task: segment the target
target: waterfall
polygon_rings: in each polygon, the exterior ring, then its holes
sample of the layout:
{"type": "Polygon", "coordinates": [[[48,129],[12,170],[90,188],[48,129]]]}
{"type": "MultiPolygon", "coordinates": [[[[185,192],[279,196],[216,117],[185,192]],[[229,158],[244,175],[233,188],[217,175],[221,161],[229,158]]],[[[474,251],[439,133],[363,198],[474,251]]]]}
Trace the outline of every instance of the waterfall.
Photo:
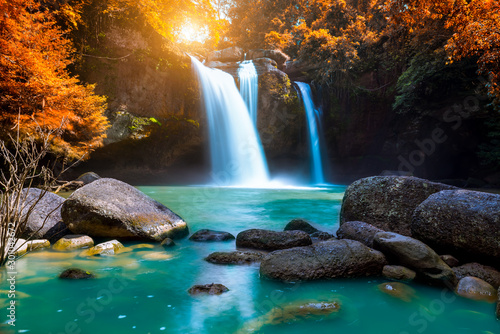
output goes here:
{"type": "Polygon", "coordinates": [[[297,85],[300,91],[306,114],[307,124],[309,137],[312,171],[312,180],[313,184],[325,184],[321,150],[321,118],[322,114],[320,110],[316,109],[313,101],[311,88],[308,83],[296,82],[297,85]]]}
{"type": "Polygon", "coordinates": [[[249,113],[232,76],[220,70],[207,68],[196,59],[191,57],[194,72],[198,78],[202,97],[205,107],[208,121],[212,169],[212,179],[217,186],[246,186],[255,187],[264,186],[269,183],[269,174],[261,142],[255,127],[252,122],[249,113]]]}
{"type": "Polygon", "coordinates": [[[238,70],[238,74],[240,85],[240,92],[242,97],[246,104],[252,120],[253,124],[257,127],[257,116],[258,94],[258,75],[255,67],[253,61],[243,61],[240,65],[238,70]]]}

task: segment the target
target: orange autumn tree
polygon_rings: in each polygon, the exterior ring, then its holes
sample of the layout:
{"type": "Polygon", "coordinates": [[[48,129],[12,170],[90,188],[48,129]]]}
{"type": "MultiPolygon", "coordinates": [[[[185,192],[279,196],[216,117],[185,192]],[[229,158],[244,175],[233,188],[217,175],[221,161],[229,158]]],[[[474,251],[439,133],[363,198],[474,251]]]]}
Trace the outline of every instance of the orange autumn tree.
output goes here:
{"type": "Polygon", "coordinates": [[[428,29],[429,23],[439,21],[443,23],[444,28],[451,30],[451,37],[447,40],[446,47],[449,58],[449,63],[467,58],[476,57],[479,69],[479,73],[489,78],[486,86],[491,97],[499,104],[500,100],[500,2],[496,0],[441,0],[437,1],[431,0],[394,0],[387,2],[387,9],[391,14],[393,23],[407,27],[411,33],[417,33],[428,29]]]}
{"type": "Polygon", "coordinates": [[[16,131],[16,124],[19,119],[21,134],[34,133],[34,128],[39,127],[48,131],[61,128],[60,135],[53,140],[52,151],[70,158],[79,158],[102,144],[107,121],[103,114],[106,107],[105,98],[94,93],[94,85],[82,85],[77,78],[71,76],[68,72],[67,66],[71,64],[72,45],[56,25],[54,18],[48,11],[42,11],[39,4],[33,0],[0,0],[0,83],[0,126],[2,130],[1,139],[7,134],[16,131]]]}

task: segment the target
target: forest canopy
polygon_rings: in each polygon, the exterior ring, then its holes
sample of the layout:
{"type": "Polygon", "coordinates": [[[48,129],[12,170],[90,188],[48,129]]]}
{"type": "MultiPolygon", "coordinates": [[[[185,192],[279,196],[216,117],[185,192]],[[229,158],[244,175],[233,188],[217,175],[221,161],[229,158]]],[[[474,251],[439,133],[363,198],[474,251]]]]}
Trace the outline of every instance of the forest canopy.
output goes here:
{"type": "Polygon", "coordinates": [[[387,82],[395,86],[397,93],[394,105],[396,111],[408,111],[418,96],[420,84],[439,73],[458,71],[472,62],[476,64],[478,73],[484,77],[484,89],[498,106],[500,101],[500,2],[493,0],[225,0],[0,0],[0,9],[4,14],[0,19],[0,75],[1,107],[0,124],[6,134],[14,129],[13,125],[20,116],[22,132],[28,132],[35,124],[50,129],[62,126],[63,132],[54,146],[63,155],[75,158],[98,147],[102,142],[108,122],[103,115],[106,108],[105,96],[97,96],[94,85],[79,81],[77,74],[82,57],[96,50],[106,28],[110,23],[119,22],[155,31],[169,47],[183,51],[206,52],[231,46],[238,46],[247,50],[262,48],[280,49],[296,60],[314,64],[314,79],[324,85],[349,87],[366,71],[376,69],[390,73],[387,82]]]}

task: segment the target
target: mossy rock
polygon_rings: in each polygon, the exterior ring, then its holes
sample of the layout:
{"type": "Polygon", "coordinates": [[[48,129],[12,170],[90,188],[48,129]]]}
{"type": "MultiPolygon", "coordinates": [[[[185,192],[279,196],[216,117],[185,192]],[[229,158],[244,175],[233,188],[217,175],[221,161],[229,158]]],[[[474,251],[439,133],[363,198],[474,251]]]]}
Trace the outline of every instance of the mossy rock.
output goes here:
{"type": "Polygon", "coordinates": [[[88,236],[84,235],[67,235],[60,239],[53,245],[53,249],[59,251],[68,251],[83,248],[92,247],[94,246],[94,242],[92,238],[88,236]]]}

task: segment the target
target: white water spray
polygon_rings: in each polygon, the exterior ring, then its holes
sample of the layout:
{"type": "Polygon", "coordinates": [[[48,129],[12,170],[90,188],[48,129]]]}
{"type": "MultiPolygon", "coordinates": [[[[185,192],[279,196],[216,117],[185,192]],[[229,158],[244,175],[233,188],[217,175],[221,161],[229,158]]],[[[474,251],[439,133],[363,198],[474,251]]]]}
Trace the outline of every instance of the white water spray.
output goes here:
{"type": "Polygon", "coordinates": [[[195,58],[191,56],[193,69],[199,80],[201,92],[207,115],[209,129],[212,171],[212,179],[217,186],[264,187],[269,184],[269,174],[263,149],[256,128],[253,124],[246,106],[237,88],[232,76],[220,70],[207,68],[195,58]]]}

